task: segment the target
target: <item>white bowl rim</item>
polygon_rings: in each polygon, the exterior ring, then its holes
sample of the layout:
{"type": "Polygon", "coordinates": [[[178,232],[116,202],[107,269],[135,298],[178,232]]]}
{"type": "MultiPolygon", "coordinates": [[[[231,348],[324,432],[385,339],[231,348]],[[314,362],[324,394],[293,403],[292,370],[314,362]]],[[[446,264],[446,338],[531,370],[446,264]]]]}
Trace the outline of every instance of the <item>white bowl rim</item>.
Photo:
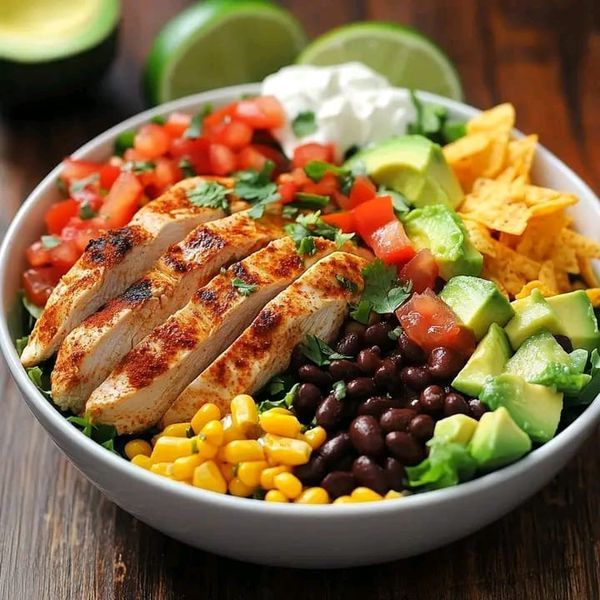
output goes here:
{"type": "MultiPolygon", "coordinates": [[[[21,364],[9,332],[6,318],[0,318],[0,349],[19,388],[25,392],[29,400],[45,418],[76,446],[106,467],[115,469],[146,486],[169,493],[175,497],[225,508],[264,514],[287,514],[305,518],[310,517],[345,519],[348,515],[365,516],[374,513],[401,513],[407,510],[442,505],[448,500],[460,501],[464,497],[504,483],[533,469],[550,455],[563,451],[576,442],[589,425],[600,420],[600,393],[583,413],[554,438],[515,463],[457,486],[410,495],[395,501],[334,505],[314,505],[269,503],[265,501],[220,494],[185,485],[154,474],[103,448],[69,423],[39,391],[27,375],[21,364]]],[[[230,99],[258,92],[260,84],[243,84],[196,94],[163,104],[137,114],[114,126],[92,139],[71,155],[76,158],[83,156],[99,145],[114,138],[120,133],[149,120],[153,117],[208,102],[216,98],[230,99]]],[[[59,173],[60,163],[32,191],[17,213],[6,233],[0,252],[0,299],[4,298],[8,254],[11,243],[24,225],[29,210],[43,195],[49,185],[53,185],[59,173]]],[[[427,92],[418,92],[419,97],[427,102],[439,104],[470,117],[481,111],[462,102],[452,100],[427,92]]],[[[536,151],[550,167],[567,170],[570,177],[591,196],[596,195],[582,179],[546,148],[539,144],[536,151]]]]}

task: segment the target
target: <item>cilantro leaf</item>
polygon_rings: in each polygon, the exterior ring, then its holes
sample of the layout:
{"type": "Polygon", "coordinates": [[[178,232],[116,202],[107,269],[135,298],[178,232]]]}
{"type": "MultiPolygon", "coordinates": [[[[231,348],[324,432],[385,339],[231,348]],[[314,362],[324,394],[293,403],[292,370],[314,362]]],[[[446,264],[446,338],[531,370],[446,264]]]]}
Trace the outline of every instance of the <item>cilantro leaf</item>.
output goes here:
{"type": "Polygon", "coordinates": [[[416,121],[408,125],[408,133],[422,135],[426,137],[434,142],[442,145],[456,140],[465,135],[466,131],[464,122],[448,120],[448,113],[446,109],[438,105],[422,103],[413,90],[411,90],[411,100],[416,112],[416,121]]]}
{"type": "Polygon", "coordinates": [[[136,131],[134,130],[126,130],[117,137],[115,141],[114,148],[115,154],[122,157],[126,150],[134,146],[134,142],[136,131]]]}
{"type": "Polygon", "coordinates": [[[213,105],[207,102],[199,112],[192,117],[189,127],[184,131],[183,137],[187,139],[195,139],[201,136],[203,127],[203,122],[205,118],[213,112],[213,105]]]}
{"type": "Polygon", "coordinates": [[[341,230],[324,222],[320,217],[320,211],[298,216],[295,222],[284,226],[285,231],[296,242],[296,246],[300,254],[313,254],[317,250],[313,241],[305,241],[306,238],[317,237],[321,237],[334,241],[338,247],[341,247],[347,242],[353,238],[355,234],[343,234],[341,230]]]}
{"type": "Polygon", "coordinates": [[[466,135],[466,124],[464,121],[452,120],[448,120],[443,123],[442,129],[442,134],[446,143],[450,143],[459,139],[466,135]]]}
{"type": "Polygon", "coordinates": [[[314,363],[319,366],[325,366],[330,364],[332,360],[350,359],[350,356],[338,353],[333,349],[323,340],[313,335],[308,334],[306,337],[305,341],[300,347],[302,353],[314,363]]]}
{"type": "Polygon", "coordinates": [[[42,246],[46,249],[51,249],[57,247],[61,243],[61,239],[57,236],[53,235],[42,235],[41,240],[42,246]]]}
{"type": "MultiPolygon", "coordinates": [[[[259,404],[258,409],[260,413],[264,412],[273,408],[290,408],[295,400],[300,384],[296,382],[289,390],[281,399],[277,400],[265,400],[259,404]]],[[[283,389],[279,391],[283,391],[284,387],[283,389]]]]}
{"type": "Polygon", "coordinates": [[[161,115],[157,115],[151,118],[151,122],[158,125],[163,125],[167,122],[167,118],[161,115]]]}
{"type": "Polygon", "coordinates": [[[92,207],[88,202],[81,202],[78,215],[80,219],[84,220],[88,220],[96,217],[98,213],[92,207]]]}
{"type": "Polygon", "coordinates": [[[313,181],[317,183],[322,179],[327,172],[330,172],[341,178],[351,172],[348,168],[340,167],[324,161],[314,160],[309,162],[304,166],[304,170],[307,176],[313,181]]]}
{"type": "Polygon", "coordinates": [[[197,184],[195,188],[188,190],[187,195],[190,202],[196,206],[222,209],[226,214],[230,214],[230,206],[228,198],[230,190],[218,183],[213,181],[202,181],[197,184]]]}
{"type": "Polygon", "coordinates": [[[87,177],[75,180],[70,184],[69,188],[69,192],[71,196],[75,196],[85,190],[89,186],[93,185],[98,182],[100,178],[99,173],[93,173],[87,177]]]}
{"type": "Polygon", "coordinates": [[[346,383],[342,380],[341,380],[334,383],[332,387],[332,392],[338,401],[342,401],[346,396],[347,392],[346,383]]]}
{"type": "Polygon", "coordinates": [[[245,282],[240,278],[234,278],[232,282],[232,286],[237,289],[238,293],[244,296],[248,296],[256,290],[257,286],[256,284],[250,284],[245,282]]]}
{"type": "Polygon", "coordinates": [[[315,242],[313,237],[308,236],[301,239],[297,247],[298,254],[302,255],[313,256],[316,252],[316,247],[315,242]]]}
{"type": "Polygon", "coordinates": [[[179,161],[178,165],[182,172],[184,178],[194,177],[197,174],[195,169],[191,162],[187,158],[183,158],[179,161]]]}
{"type": "Polygon", "coordinates": [[[317,131],[317,126],[315,113],[312,111],[304,111],[299,113],[291,122],[292,129],[295,135],[299,138],[305,137],[317,131]]]}
{"type": "Polygon", "coordinates": [[[350,316],[355,320],[365,325],[369,324],[368,323],[371,310],[371,303],[366,300],[361,300],[357,306],[352,310],[350,312],[350,316]]]}
{"type": "Polygon", "coordinates": [[[402,333],[402,328],[401,326],[397,326],[392,330],[388,333],[388,338],[395,341],[399,338],[402,333]]]}
{"type": "Polygon", "coordinates": [[[238,172],[235,177],[236,181],[234,188],[234,192],[239,198],[250,202],[254,204],[248,213],[251,218],[257,219],[263,216],[267,205],[280,199],[277,189],[277,185],[271,181],[271,176],[275,166],[272,161],[267,160],[260,172],[252,169],[238,172]]]}
{"type": "Polygon", "coordinates": [[[136,161],[129,161],[125,163],[122,167],[122,171],[134,172],[132,173],[138,174],[149,171],[153,170],[156,166],[155,162],[148,160],[138,160],[136,161]]]}
{"type": "Polygon", "coordinates": [[[344,288],[352,293],[356,293],[358,289],[357,284],[349,279],[340,274],[336,274],[336,279],[340,284],[344,288]]]}
{"type": "Polygon", "coordinates": [[[282,216],[287,219],[292,219],[298,216],[299,209],[296,207],[288,204],[283,207],[282,214],[282,216]]]}

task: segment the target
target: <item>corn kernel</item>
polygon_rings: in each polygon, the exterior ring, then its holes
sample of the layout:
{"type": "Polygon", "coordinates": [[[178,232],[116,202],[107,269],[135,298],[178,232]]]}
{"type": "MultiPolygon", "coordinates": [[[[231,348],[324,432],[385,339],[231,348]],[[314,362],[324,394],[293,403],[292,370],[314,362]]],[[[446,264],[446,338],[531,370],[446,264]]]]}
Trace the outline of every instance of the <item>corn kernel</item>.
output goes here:
{"type": "Polygon", "coordinates": [[[208,422],[212,420],[219,420],[221,417],[221,413],[219,407],[212,403],[207,403],[200,407],[194,416],[191,421],[191,425],[195,433],[199,433],[208,422]]]}
{"type": "Polygon", "coordinates": [[[260,475],[260,486],[265,490],[269,490],[275,488],[274,481],[274,477],[281,473],[287,472],[291,472],[291,468],[286,465],[281,465],[279,466],[269,467],[264,469],[260,475]]]}
{"type": "Polygon", "coordinates": [[[238,440],[242,440],[247,439],[243,431],[233,425],[231,415],[228,415],[221,420],[224,429],[223,436],[223,444],[227,444],[231,441],[238,440]]]}
{"type": "Polygon", "coordinates": [[[281,407],[275,407],[266,411],[262,414],[268,414],[266,413],[273,414],[293,415],[294,413],[288,409],[281,407]]]}
{"type": "Polygon", "coordinates": [[[260,416],[259,423],[261,428],[266,432],[292,438],[297,437],[302,427],[296,416],[274,413],[267,411],[260,416]]]}
{"type": "Polygon", "coordinates": [[[246,461],[258,461],[264,459],[264,452],[262,447],[257,440],[238,440],[227,443],[227,445],[223,447],[223,457],[226,462],[235,463],[246,461]]]}
{"type": "Polygon", "coordinates": [[[223,444],[224,433],[224,429],[222,423],[218,420],[212,420],[207,423],[202,429],[199,435],[204,437],[207,442],[215,446],[219,446],[223,444]]]}
{"type": "Polygon", "coordinates": [[[209,460],[196,467],[194,471],[192,483],[196,487],[220,493],[226,493],[227,489],[227,484],[217,465],[214,461],[209,460]]]}
{"type": "Polygon", "coordinates": [[[236,475],[237,469],[237,465],[232,464],[224,462],[219,462],[218,465],[221,472],[225,480],[229,483],[236,475]]]}
{"type": "Polygon", "coordinates": [[[310,455],[312,450],[308,443],[302,440],[288,438],[268,433],[263,437],[265,451],[268,458],[277,464],[283,464],[293,466],[305,464],[309,461],[310,455]]]}
{"type": "Polygon", "coordinates": [[[152,465],[152,461],[149,456],[142,454],[138,454],[131,459],[131,463],[146,469],[150,469],[151,465],[152,465]]]}
{"type": "Polygon", "coordinates": [[[257,487],[260,483],[261,472],[268,467],[268,463],[265,461],[246,461],[240,463],[237,468],[237,477],[246,485],[252,487],[257,487]]]}
{"type": "Polygon", "coordinates": [[[358,487],[353,490],[351,496],[352,502],[365,502],[378,501],[384,499],[381,495],[367,487],[358,487]]]}
{"type": "Polygon", "coordinates": [[[402,498],[403,496],[401,493],[394,490],[390,490],[385,494],[384,499],[386,500],[402,498]]]}
{"type": "Polygon", "coordinates": [[[288,472],[284,472],[275,476],[273,480],[275,487],[281,491],[288,499],[296,499],[302,492],[302,484],[296,476],[288,472]]]}
{"type": "Polygon", "coordinates": [[[248,435],[255,431],[259,421],[257,407],[252,397],[246,394],[241,394],[234,397],[231,401],[230,407],[233,425],[248,435]]]}
{"type": "Polygon", "coordinates": [[[186,423],[176,423],[169,425],[165,427],[162,433],[164,436],[179,437],[187,437],[187,434],[190,427],[190,422],[186,423]]]}
{"type": "Polygon", "coordinates": [[[189,456],[179,458],[174,461],[172,473],[174,478],[178,480],[188,480],[192,478],[196,467],[202,463],[204,459],[198,454],[194,454],[189,456]]]}
{"type": "Polygon", "coordinates": [[[239,497],[248,497],[254,492],[254,487],[248,486],[241,481],[238,477],[234,477],[229,483],[228,488],[231,495],[239,497]]]}
{"type": "Polygon", "coordinates": [[[311,504],[326,504],[330,503],[329,493],[322,487],[313,487],[305,490],[297,497],[295,501],[296,503],[311,504]]]}
{"type": "Polygon", "coordinates": [[[283,493],[278,490],[273,489],[267,492],[264,499],[267,502],[287,503],[288,499],[283,493]]]}
{"type": "Polygon", "coordinates": [[[199,434],[197,437],[193,438],[192,447],[193,451],[198,454],[205,459],[209,459],[213,458],[217,455],[218,451],[218,447],[201,438],[202,434],[199,434]]]}
{"type": "Polygon", "coordinates": [[[149,457],[152,452],[152,447],[146,440],[140,439],[135,439],[130,441],[125,445],[124,450],[126,455],[130,460],[139,455],[143,455],[149,457]]]}
{"type": "Polygon", "coordinates": [[[317,449],[323,445],[326,440],[327,436],[326,431],[323,427],[318,426],[308,430],[304,433],[304,438],[306,442],[310,445],[313,450],[317,449]]]}
{"type": "Polygon", "coordinates": [[[168,462],[172,462],[178,458],[191,455],[193,452],[193,444],[192,439],[188,438],[173,437],[167,436],[162,436],[156,443],[152,452],[151,457],[153,463],[168,462]]]}
{"type": "Polygon", "coordinates": [[[172,474],[173,464],[170,462],[159,462],[151,464],[150,471],[157,474],[167,477],[171,478],[173,473],[172,474]]]}
{"type": "Polygon", "coordinates": [[[353,503],[351,496],[347,495],[342,495],[344,496],[340,496],[333,501],[333,504],[342,504],[353,503]]]}

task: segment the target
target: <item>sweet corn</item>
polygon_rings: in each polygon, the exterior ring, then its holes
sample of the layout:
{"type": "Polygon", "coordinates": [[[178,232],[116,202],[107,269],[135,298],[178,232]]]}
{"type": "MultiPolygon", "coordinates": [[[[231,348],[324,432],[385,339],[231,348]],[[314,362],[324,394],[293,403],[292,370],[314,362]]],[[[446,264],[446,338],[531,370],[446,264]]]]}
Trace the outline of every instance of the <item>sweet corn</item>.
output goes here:
{"type": "Polygon", "coordinates": [[[201,438],[202,434],[197,435],[199,436],[192,438],[192,446],[193,452],[199,454],[202,458],[206,459],[210,459],[216,456],[218,451],[218,447],[201,438]]]}
{"type": "Polygon", "coordinates": [[[345,504],[352,503],[353,501],[350,495],[343,495],[336,498],[333,502],[333,504],[345,504]]]}
{"type": "Polygon", "coordinates": [[[165,427],[165,428],[162,432],[163,436],[180,437],[187,437],[188,431],[190,427],[190,423],[175,423],[165,427]]]}
{"type": "Polygon", "coordinates": [[[174,478],[178,480],[190,480],[193,476],[195,468],[201,464],[204,459],[198,454],[193,454],[189,456],[179,458],[174,461],[172,473],[174,478]]]}
{"type": "Polygon", "coordinates": [[[199,436],[204,436],[204,439],[209,443],[215,446],[219,446],[223,444],[224,432],[223,424],[218,420],[212,420],[207,423],[202,429],[199,436]]]}
{"type": "Polygon", "coordinates": [[[310,445],[313,450],[317,449],[323,445],[326,440],[327,436],[326,431],[323,427],[318,426],[308,430],[304,433],[304,438],[306,442],[310,445]]]}
{"type": "Polygon", "coordinates": [[[326,504],[330,503],[329,493],[322,487],[314,487],[305,489],[295,500],[296,503],[311,504],[326,504]]]}
{"type": "Polygon", "coordinates": [[[264,459],[264,452],[262,447],[257,440],[238,440],[227,443],[227,445],[223,447],[223,452],[222,454],[224,461],[232,463],[237,463],[245,461],[258,461],[264,459]]]}
{"type": "Polygon", "coordinates": [[[285,495],[288,499],[292,500],[298,497],[302,492],[302,483],[296,476],[288,472],[284,472],[277,475],[273,478],[274,486],[285,495]]]}
{"type": "Polygon", "coordinates": [[[293,415],[293,412],[285,408],[281,407],[275,407],[270,409],[264,413],[262,414],[270,413],[274,414],[293,415]]]}
{"type": "Polygon", "coordinates": [[[219,407],[212,403],[207,403],[200,407],[192,419],[191,424],[192,428],[197,435],[209,421],[221,419],[221,413],[219,407]]]}
{"type": "Polygon", "coordinates": [[[381,495],[367,487],[356,487],[351,494],[351,498],[353,502],[365,502],[378,501],[384,499],[381,495]]]}
{"type": "Polygon", "coordinates": [[[224,428],[223,437],[223,444],[229,443],[230,441],[247,439],[243,431],[233,425],[233,422],[230,415],[228,415],[222,419],[222,424],[224,428]]]}
{"type": "Polygon", "coordinates": [[[153,463],[168,462],[172,462],[178,458],[191,455],[193,452],[193,444],[192,439],[188,438],[173,437],[167,436],[163,436],[157,440],[157,441],[152,452],[151,457],[153,463]]]}
{"type": "Polygon", "coordinates": [[[220,493],[226,493],[227,489],[227,484],[217,465],[214,461],[209,460],[196,467],[194,471],[192,483],[196,487],[220,493]]]}
{"type": "Polygon", "coordinates": [[[270,411],[267,411],[261,415],[259,421],[260,426],[265,432],[282,436],[293,438],[297,437],[301,429],[301,424],[295,416],[291,415],[287,415],[270,411]]]}
{"type": "Polygon", "coordinates": [[[218,465],[221,472],[225,480],[229,483],[236,475],[237,469],[237,465],[232,464],[224,462],[220,462],[218,465]]]}
{"type": "Polygon", "coordinates": [[[125,445],[124,450],[126,455],[130,460],[139,455],[143,455],[149,457],[152,452],[152,446],[146,440],[140,439],[135,439],[130,441],[125,445]]]}
{"type": "Polygon", "coordinates": [[[278,490],[269,490],[265,496],[264,500],[268,502],[288,503],[288,499],[283,493],[278,490]]]}
{"type": "Polygon", "coordinates": [[[384,499],[386,500],[402,498],[403,496],[401,493],[394,490],[390,490],[385,494],[384,499]]]}
{"type": "Polygon", "coordinates": [[[229,483],[228,488],[231,495],[241,497],[248,497],[254,492],[254,487],[248,486],[241,481],[238,477],[234,477],[229,483]]]}
{"type": "Polygon", "coordinates": [[[246,461],[239,464],[237,470],[237,477],[246,485],[252,487],[257,487],[260,483],[261,473],[268,467],[268,463],[265,461],[246,461]]]}
{"type": "Polygon", "coordinates": [[[274,477],[279,474],[285,472],[291,472],[291,468],[286,465],[279,465],[281,466],[269,467],[264,469],[260,475],[260,486],[265,490],[270,490],[275,487],[274,482],[274,477]]]}
{"type": "Polygon", "coordinates": [[[150,467],[150,471],[157,474],[167,477],[172,478],[173,472],[173,464],[170,462],[159,462],[153,463],[150,467]]]}
{"type": "Polygon", "coordinates": [[[233,425],[248,435],[254,432],[259,422],[257,407],[252,397],[246,394],[241,394],[234,397],[231,401],[230,407],[233,425]]]}
{"type": "Polygon", "coordinates": [[[152,461],[150,457],[143,454],[138,454],[131,459],[131,463],[143,468],[148,469],[152,466],[152,461]]]}
{"type": "Polygon", "coordinates": [[[283,464],[293,466],[306,464],[309,460],[312,449],[308,443],[302,440],[289,438],[267,433],[263,438],[265,451],[268,458],[276,464],[283,464]]]}

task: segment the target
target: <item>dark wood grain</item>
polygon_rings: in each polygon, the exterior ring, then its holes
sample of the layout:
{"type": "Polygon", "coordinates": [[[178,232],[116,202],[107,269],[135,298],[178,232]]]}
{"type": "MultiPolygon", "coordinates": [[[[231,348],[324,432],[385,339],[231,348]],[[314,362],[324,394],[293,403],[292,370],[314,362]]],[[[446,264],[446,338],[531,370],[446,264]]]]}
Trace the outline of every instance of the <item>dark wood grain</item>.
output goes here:
{"type": "MultiPolygon", "coordinates": [[[[238,600],[295,598],[458,599],[600,599],[600,465],[597,459],[599,435],[588,441],[575,460],[544,490],[505,518],[464,540],[423,556],[377,567],[327,572],[261,568],[227,560],[184,546],[147,527],[108,502],[63,457],[25,407],[4,367],[0,365],[0,590],[1,600],[105,598],[223,598],[238,600]]],[[[443,0],[332,0],[324,1],[288,0],[284,3],[302,19],[312,37],[338,24],[357,19],[384,19],[411,24],[435,38],[459,67],[469,102],[483,107],[508,99],[516,105],[520,129],[539,133],[544,144],[581,174],[597,191],[600,187],[600,5],[592,0],[443,0]]],[[[139,82],[141,67],[154,35],[167,18],[189,3],[184,0],[125,0],[120,54],[103,86],[63,108],[21,117],[0,118],[0,187],[2,194],[0,225],[4,228],[25,196],[49,169],[89,138],[143,108],[139,82]]]]}

